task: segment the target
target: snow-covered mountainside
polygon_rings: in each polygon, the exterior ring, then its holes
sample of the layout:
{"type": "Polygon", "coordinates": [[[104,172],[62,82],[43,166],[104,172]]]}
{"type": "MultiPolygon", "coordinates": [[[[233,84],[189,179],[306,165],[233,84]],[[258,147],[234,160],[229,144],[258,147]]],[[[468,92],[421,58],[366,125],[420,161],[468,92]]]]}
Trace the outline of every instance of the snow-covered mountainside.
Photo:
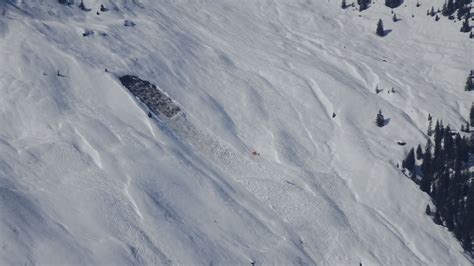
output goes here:
{"type": "Polygon", "coordinates": [[[417,9],[415,0],[408,0],[396,10],[399,21],[393,24],[391,11],[379,0],[363,13],[342,8],[337,0],[83,0],[90,13],[78,8],[79,0],[70,7],[55,0],[0,0],[0,265],[49,264],[121,265],[126,264],[200,264],[235,265],[264,264],[371,265],[471,265],[455,237],[423,213],[430,198],[396,167],[410,146],[425,142],[428,113],[458,128],[464,123],[474,94],[463,91],[467,75],[474,66],[473,41],[459,32],[460,24],[443,18],[436,22],[425,13],[434,3],[439,7],[444,1],[419,0],[422,6],[417,9]],[[169,118],[147,114],[147,109],[118,79],[127,74],[149,81],[178,106],[179,113],[169,118]],[[383,19],[388,35],[382,38],[374,34],[378,18],[383,19]],[[389,122],[382,128],[375,126],[375,117],[380,108],[389,122]]]}

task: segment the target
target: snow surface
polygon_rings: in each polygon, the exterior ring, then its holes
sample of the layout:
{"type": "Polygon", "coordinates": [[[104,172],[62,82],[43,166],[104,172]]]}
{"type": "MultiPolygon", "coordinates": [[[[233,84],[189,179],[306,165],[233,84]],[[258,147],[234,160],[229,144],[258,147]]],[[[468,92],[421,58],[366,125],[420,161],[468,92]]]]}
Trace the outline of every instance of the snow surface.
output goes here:
{"type": "Polygon", "coordinates": [[[244,264],[259,264],[376,265],[471,265],[459,244],[445,228],[436,225],[423,212],[430,199],[395,167],[410,147],[425,142],[428,113],[458,128],[465,122],[473,96],[463,90],[467,75],[474,66],[473,41],[459,31],[460,24],[443,18],[438,22],[425,14],[434,1],[421,1],[421,8],[415,8],[416,1],[408,0],[396,12],[401,21],[392,23],[390,11],[380,0],[363,13],[340,8],[340,1],[312,0],[103,0],[110,11],[95,15],[102,1],[84,0],[91,12],[61,5],[54,0],[0,0],[0,93],[0,265],[45,264],[244,264]],[[165,121],[152,120],[117,78],[126,74],[137,75],[154,83],[180,105],[184,114],[165,121]],[[375,25],[380,17],[391,31],[384,39],[375,35],[375,25]],[[379,108],[389,120],[388,125],[379,129],[374,122],[379,108]],[[135,22],[135,27],[123,27],[126,19],[135,22]],[[407,141],[407,146],[397,145],[397,141],[407,141]],[[384,91],[379,94],[374,93],[377,86],[384,91]],[[261,156],[250,155],[254,148],[261,156]],[[397,93],[386,93],[393,86],[397,93]],[[84,38],[83,32],[94,32],[84,38]]]}

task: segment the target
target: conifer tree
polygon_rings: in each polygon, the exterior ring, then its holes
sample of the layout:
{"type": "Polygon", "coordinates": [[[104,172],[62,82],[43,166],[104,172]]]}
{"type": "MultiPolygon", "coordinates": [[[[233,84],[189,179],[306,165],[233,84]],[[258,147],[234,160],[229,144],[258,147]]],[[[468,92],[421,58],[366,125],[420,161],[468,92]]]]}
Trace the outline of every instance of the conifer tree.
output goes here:
{"type": "Polygon", "coordinates": [[[359,6],[359,11],[363,11],[363,10],[367,9],[371,1],[372,0],[357,0],[357,2],[359,6]]]}
{"type": "Polygon", "coordinates": [[[469,16],[466,16],[464,21],[463,22],[462,26],[460,30],[461,32],[465,32],[466,33],[471,31],[471,29],[469,23],[469,16]]]}
{"type": "Polygon", "coordinates": [[[451,204],[445,203],[446,207],[446,214],[444,218],[446,225],[446,226],[450,232],[451,231],[454,229],[454,222],[453,215],[455,207],[451,204]]]}
{"type": "MultiPolygon", "coordinates": [[[[428,129],[427,130],[427,134],[428,136],[432,136],[432,119],[429,119],[428,129]]],[[[429,114],[429,118],[431,117],[429,114]]]]}
{"type": "Polygon", "coordinates": [[[85,4],[84,4],[83,0],[81,0],[80,5],[79,3],[79,8],[84,11],[88,12],[92,10],[90,8],[86,8],[85,4]]]}
{"type": "Polygon", "coordinates": [[[383,115],[381,110],[379,110],[379,111],[376,118],[376,125],[379,127],[383,127],[385,124],[385,119],[383,115]]]}
{"type": "Polygon", "coordinates": [[[411,174],[411,178],[416,184],[418,182],[417,177],[416,171],[412,171],[411,174]]]}
{"type": "Polygon", "coordinates": [[[420,144],[419,144],[416,150],[416,159],[419,160],[423,158],[423,152],[420,144]]]}
{"type": "Polygon", "coordinates": [[[378,23],[377,24],[376,34],[379,36],[383,37],[385,35],[384,26],[383,28],[383,23],[382,19],[379,19],[378,23]]]}
{"type": "MultiPolygon", "coordinates": [[[[470,153],[469,146],[469,142],[466,136],[465,136],[461,138],[460,139],[460,147],[459,145],[460,151],[459,149],[460,155],[460,160],[462,160],[464,162],[468,162],[469,158],[469,151],[470,153]]],[[[472,137],[471,135],[471,139],[472,141],[472,137]]]]}
{"type": "Polygon", "coordinates": [[[474,186],[471,186],[466,196],[464,218],[462,227],[461,232],[463,236],[463,246],[466,250],[471,252],[473,251],[472,242],[472,236],[474,236],[474,186]]]}
{"type": "Polygon", "coordinates": [[[420,184],[420,189],[425,192],[429,194],[430,194],[433,171],[432,160],[431,151],[432,147],[432,143],[430,139],[428,139],[425,149],[425,152],[423,158],[422,169],[422,173],[423,175],[420,184]]]}
{"type": "Polygon", "coordinates": [[[346,0],[342,0],[341,7],[342,9],[346,9],[347,7],[347,5],[346,0]]]}
{"type": "Polygon", "coordinates": [[[100,9],[101,12],[107,12],[109,9],[103,4],[101,4],[100,9]]]}
{"type": "Polygon", "coordinates": [[[447,5],[447,13],[450,14],[454,11],[455,6],[454,4],[454,0],[448,0],[447,5]]]}
{"type": "Polygon", "coordinates": [[[465,87],[465,91],[472,91],[470,90],[474,89],[474,85],[473,82],[474,76],[473,78],[470,74],[467,79],[465,87]]]}
{"type": "Polygon", "coordinates": [[[393,22],[397,22],[398,20],[397,15],[396,17],[396,13],[395,12],[392,18],[393,22]]]}
{"type": "Polygon", "coordinates": [[[442,221],[439,213],[438,210],[435,212],[434,218],[435,219],[433,219],[436,224],[441,225],[442,225],[442,221]]]}
{"type": "Polygon", "coordinates": [[[425,150],[423,159],[426,159],[427,156],[429,160],[430,159],[432,158],[432,147],[433,147],[431,139],[428,139],[426,144],[425,146],[425,150]]]}
{"type": "Polygon", "coordinates": [[[415,167],[415,153],[414,148],[411,148],[408,154],[407,155],[406,159],[404,161],[406,170],[413,171],[415,167]]]}
{"type": "Polygon", "coordinates": [[[444,142],[444,148],[446,151],[447,160],[449,161],[453,161],[455,158],[455,145],[451,130],[449,126],[448,125],[445,131],[445,134],[443,144],[444,142]]]}
{"type": "Polygon", "coordinates": [[[443,123],[438,120],[437,120],[434,132],[434,156],[435,161],[439,158],[442,151],[442,141],[444,134],[444,128],[442,124],[443,123]]]}
{"type": "Polygon", "coordinates": [[[468,143],[469,150],[470,152],[474,152],[474,131],[472,131],[470,137],[466,142],[468,143]]]}
{"type": "Polygon", "coordinates": [[[474,103],[472,106],[471,104],[470,115],[470,123],[471,125],[474,124],[474,103]]]}
{"type": "Polygon", "coordinates": [[[431,210],[429,205],[427,205],[426,208],[425,213],[430,216],[431,214],[431,210]]]}
{"type": "Polygon", "coordinates": [[[401,4],[401,0],[385,0],[385,5],[388,7],[393,8],[397,7],[401,4]]]}
{"type": "Polygon", "coordinates": [[[466,251],[471,252],[472,252],[472,240],[469,234],[465,236],[462,243],[463,243],[463,247],[466,251]]]}

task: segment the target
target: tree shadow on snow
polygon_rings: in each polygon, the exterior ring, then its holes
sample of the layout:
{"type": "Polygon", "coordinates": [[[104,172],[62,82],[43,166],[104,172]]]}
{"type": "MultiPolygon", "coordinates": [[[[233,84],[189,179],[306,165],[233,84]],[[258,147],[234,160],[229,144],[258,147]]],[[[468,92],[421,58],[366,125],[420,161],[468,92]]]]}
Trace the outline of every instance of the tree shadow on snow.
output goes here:
{"type": "Polygon", "coordinates": [[[390,120],[390,118],[386,118],[388,119],[384,119],[384,122],[383,126],[385,126],[389,124],[390,120]]]}
{"type": "Polygon", "coordinates": [[[388,36],[388,34],[392,32],[392,29],[386,29],[388,30],[384,30],[384,34],[383,37],[388,36]]]}
{"type": "Polygon", "coordinates": [[[378,35],[383,38],[384,37],[386,36],[391,32],[393,31],[390,29],[386,30],[384,30],[383,33],[383,35],[378,35]]]}

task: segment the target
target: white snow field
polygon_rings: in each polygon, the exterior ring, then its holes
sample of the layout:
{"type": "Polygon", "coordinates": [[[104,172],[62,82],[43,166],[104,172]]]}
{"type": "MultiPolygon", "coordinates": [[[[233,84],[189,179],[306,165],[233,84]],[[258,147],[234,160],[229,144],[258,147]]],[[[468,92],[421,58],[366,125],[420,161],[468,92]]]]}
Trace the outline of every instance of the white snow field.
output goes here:
{"type": "Polygon", "coordinates": [[[426,141],[427,113],[457,128],[464,123],[474,97],[463,89],[466,77],[474,66],[473,41],[459,31],[460,23],[426,16],[426,10],[443,2],[422,0],[419,8],[410,0],[395,10],[401,21],[392,23],[390,10],[379,0],[365,12],[340,9],[340,0],[84,0],[91,12],[84,12],[76,6],[67,7],[54,0],[0,0],[0,265],[160,265],[164,264],[201,265],[296,265],[471,265],[454,236],[423,213],[431,199],[396,167],[410,147],[426,141]],[[128,74],[136,75],[155,84],[181,106],[182,113],[170,119],[151,119],[117,77],[128,74]],[[375,26],[380,17],[391,31],[384,39],[375,35],[375,26]],[[378,128],[374,121],[379,108],[389,120],[388,126],[378,128]],[[111,10],[97,15],[101,3],[111,10]],[[134,27],[124,27],[125,19],[135,22],[134,27]],[[407,146],[397,145],[397,141],[407,141],[407,146]],[[83,36],[84,31],[94,31],[90,36],[83,36]],[[393,86],[397,93],[387,93],[393,86]],[[250,155],[254,149],[260,156],[250,155]]]}

